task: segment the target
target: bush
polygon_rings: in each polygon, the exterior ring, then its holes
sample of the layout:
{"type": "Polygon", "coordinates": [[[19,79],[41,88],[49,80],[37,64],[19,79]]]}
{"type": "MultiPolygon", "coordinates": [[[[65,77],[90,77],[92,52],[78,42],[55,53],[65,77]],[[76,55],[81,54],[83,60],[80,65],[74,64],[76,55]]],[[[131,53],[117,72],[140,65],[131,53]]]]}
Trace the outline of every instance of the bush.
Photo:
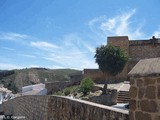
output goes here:
{"type": "Polygon", "coordinates": [[[90,92],[94,83],[93,82],[91,78],[84,78],[81,82],[80,87],[80,91],[83,92],[84,96],[85,95],[89,92],[90,92]]]}
{"type": "Polygon", "coordinates": [[[64,91],[64,95],[66,96],[70,94],[71,92],[70,88],[66,88],[64,91]]]}
{"type": "Polygon", "coordinates": [[[61,91],[59,91],[52,94],[56,95],[63,96],[64,96],[63,92],[61,91]]]}
{"type": "Polygon", "coordinates": [[[69,86],[71,87],[66,87],[63,91],[64,95],[66,96],[73,93],[77,92],[79,90],[79,86],[69,86]]]}

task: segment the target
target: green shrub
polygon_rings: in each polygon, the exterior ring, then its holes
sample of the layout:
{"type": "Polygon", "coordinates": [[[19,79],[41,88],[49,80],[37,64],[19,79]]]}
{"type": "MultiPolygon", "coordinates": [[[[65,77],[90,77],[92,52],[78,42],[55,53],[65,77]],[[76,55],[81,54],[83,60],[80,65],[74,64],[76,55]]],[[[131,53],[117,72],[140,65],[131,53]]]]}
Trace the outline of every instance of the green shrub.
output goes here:
{"type": "Polygon", "coordinates": [[[64,88],[64,95],[66,96],[70,94],[71,92],[70,88],[66,88],[65,90],[64,88]]]}
{"type": "Polygon", "coordinates": [[[90,92],[94,83],[93,82],[91,78],[84,78],[81,82],[80,87],[80,91],[83,92],[84,96],[85,95],[89,92],[90,92]]]}
{"type": "Polygon", "coordinates": [[[66,87],[63,91],[64,95],[66,95],[66,96],[73,93],[78,91],[79,87],[80,86],[69,86],[71,87],[66,87]]]}
{"type": "Polygon", "coordinates": [[[62,91],[59,91],[52,94],[62,96],[64,95],[62,91]]]}

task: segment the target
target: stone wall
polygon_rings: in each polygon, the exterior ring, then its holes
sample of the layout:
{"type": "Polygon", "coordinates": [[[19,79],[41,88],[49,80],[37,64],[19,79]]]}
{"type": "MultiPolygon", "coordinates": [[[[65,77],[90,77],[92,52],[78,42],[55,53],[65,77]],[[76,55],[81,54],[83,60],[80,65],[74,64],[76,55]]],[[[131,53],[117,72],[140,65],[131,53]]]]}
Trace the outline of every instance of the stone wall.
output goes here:
{"type": "Polygon", "coordinates": [[[18,116],[25,117],[25,120],[47,120],[48,118],[48,113],[49,113],[48,109],[49,97],[47,96],[20,96],[22,97],[18,97],[14,99],[13,99],[5,102],[4,101],[2,107],[3,105],[4,114],[6,115],[13,114],[14,116],[18,116]]]}
{"type": "Polygon", "coordinates": [[[52,93],[57,92],[65,88],[66,87],[73,85],[73,83],[71,82],[48,82],[44,84],[46,85],[45,86],[47,90],[47,94],[54,94],[52,93]]]}
{"type": "Polygon", "coordinates": [[[74,75],[70,76],[70,82],[74,85],[79,85],[82,79],[83,79],[83,75],[82,74],[80,75],[74,75]]]}
{"type": "Polygon", "coordinates": [[[130,95],[131,99],[129,105],[130,106],[129,111],[130,120],[160,120],[160,76],[147,76],[145,77],[131,77],[130,80],[131,87],[130,88],[130,95]]]}
{"type": "Polygon", "coordinates": [[[107,41],[108,43],[109,44],[119,47],[125,51],[128,56],[129,54],[129,41],[128,36],[118,36],[116,37],[108,37],[107,41]]]}
{"type": "Polygon", "coordinates": [[[47,94],[49,95],[50,94],[54,94],[52,93],[57,92],[64,89],[66,87],[75,85],[79,85],[81,81],[83,78],[82,72],[80,75],[73,75],[69,77],[71,78],[70,81],[66,81],[52,82],[47,82],[46,81],[45,86],[47,90],[47,94]]]}
{"type": "MultiPolygon", "coordinates": [[[[105,82],[106,79],[108,83],[115,83],[123,81],[127,79],[126,74],[128,73],[123,72],[115,76],[109,76],[109,77],[98,69],[84,69],[84,73],[83,76],[84,78],[87,77],[93,78],[91,79],[96,83],[100,84],[105,82]]],[[[124,72],[126,70],[125,68],[124,72]]]]}
{"type": "Polygon", "coordinates": [[[106,78],[106,76],[98,69],[84,69],[83,77],[86,78],[84,77],[89,77],[96,83],[103,83],[106,78]]]}
{"type": "MultiPolygon", "coordinates": [[[[127,80],[128,69],[128,65],[126,65],[121,73],[115,76],[109,76],[109,77],[103,74],[100,70],[96,69],[84,69],[84,77],[88,76],[92,78],[95,81],[93,82],[100,83],[104,83],[104,80],[109,80],[106,78],[110,78],[108,79],[112,81],[108,81],[111,83],[123,81],[127,80]]],[[[121,48],[125,51],[128,56],[129,52],[129,43],[128,36],[120,36],[116,37],[108,37],[107,41],[108,43],[121,48]]]]}
{"type": "Polygon", "coordinates": [[[90,97],[88,101],[91,101],[92,102],[101,104],[109,106],[116,105],[117,103],[117,90],[113,89],[115,90],[107,89],[107,94],[103,95],[90,97]]]}
{"type": "MultiPolygon", "coordinates": [[[[108,37],[107,41],[108,43],[121,48],[125,51],[129,58],[129,60],[128,62],[121,73],[116,76],[115,76],[110,79],[115,80],[123,80],[123,81],[128,79],[127,76],[128,72],[137,64],[139,60],[149,58],[153,58],[160,57],[160,39],[156,39],[155,43],[154,44],[152,43],[153,39],[154,38],[147,40],[130,40],[129,41],[128,36],[118,36],[116,37],[108,37]]],[[[104,78],[108,78],[103,75],[98,69],[96,70],[92,69],[87,69],[85,70],[84,71],[84,76],[89,76],[98,82],[99,80],[100,82],[104,81],[104,78]]]]}
{"type": "Polygon", "coordinates": [[[133,45],[132,43],[129,47],[129,56],[130,60],[129,62],[128,71],[129,71],[137,64],[139,60],[149,58],[153,58],[160,57],[160,44],[152,45],[151,43],[145,44],[144,43],[140,44],[142,42],[140,41],[139,45],[138,43],[133,45]]]}
{"type": "MultiPolygon", "coordinates": [[[[116,37],[108,37],[107,42],[108,40],[108,44],[115,45],[113,46],[119,47],[124,50],[127,55],[129,56],[129,40],[128,36],[118,36],[116,37]]],[[[120,78],[118,79],[125,81],[123,80],[127,80],[128,69],[128,65],[127,63],[125,67],[124,67],[122,72],[116,76],[115,76],[111,79],[115,79],[120,78]]]]}
{"type": "Polygon", "coordinates": [[[14,116],[18,115],[19,116],[24,116],[26,120],[128,120],[128,111],[126,110],[122,110],[115,108],[98,104],[96,104],[91,102],[75,99],[57,96],[21,96],[23,97],[18,97],[14,99],[7,101],[3,103],[4,111],[5,114],[13,114],[14,116]]]}
{"type": "MultiPolygon", "coordinates": [[[[160,40],[158,39],[157,38],[154,45],[152,42],[153,38],[148,40],[129,40],[127,36],[119,36],[117,37],[108,37],[108,43],[121,48],[124,49],[127,54],[129,58],[128,64],[126,66],[123,70],[119,75],[119,78],[126,78],[126,79],[128,78],[123,76],[127,76],[128,72],[137,64],[139,60],[149,58],[153,58],[160,57],[160,40]]],[[[116,79],[116,75],[115,78],[113,79],[116,79]]]]}

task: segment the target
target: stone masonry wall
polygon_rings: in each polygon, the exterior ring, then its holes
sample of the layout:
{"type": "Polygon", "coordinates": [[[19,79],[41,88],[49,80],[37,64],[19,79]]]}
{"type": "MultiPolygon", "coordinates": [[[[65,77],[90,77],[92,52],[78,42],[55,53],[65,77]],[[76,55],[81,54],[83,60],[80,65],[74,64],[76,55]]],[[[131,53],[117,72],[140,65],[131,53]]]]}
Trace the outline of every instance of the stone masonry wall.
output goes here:
{"type": "Polygon", "coordinates": [[[130,90],[130,95],[131,99],[129,105],[129,114],[130,120],[160,120],[160,76],[150,76],[146,77],[131,77],[130,82],[131,85],[130,90]]]}
{"type": "MultiPolygon", "coordinates": [[[[108,43],[121,48],[125,51],[128,56],[129,54],[129,43],[128,36],[120,36],[116,37],[108,37],[107,41],[108,43]]],[[[102,73],[99,69],[84,69],[84,77],[88,77],[87,76],[91,77],[94,81],[94,82],[99,83],[104,83],[104,79],[105,81],[108,77],[102,73]]],[[[128,69],[128,65],[126,65],[121,73],[115,76],[109,77],[112,82],[118,82],[122,81],[127,80],[128,69]]]]}
{"type": "Polygon", "coordinates": [[[108,78],[107,75],[103,74],[103,72],[102,72],[98,69],[84,69],[84,73],[83,76],[84,78],[87,77],[93,78],[91,79],[96,83],[101,83],[99,84],[104,83],[105,80],[108,80],[108,83],[114,83],[126,80],[126,74],[125,76],[121,74],[125,74],[123,73],[121,73],[115,76],[110,77],[112,76],[109,77],[110,80],[106,79],[108,78]]]}
{"type": "Polygon", "coordinates": [[[47,94],[54,94],[52,93],[57,92],[63,89],[68,86],[73,85],[73,83],[71,82],[48,82],[44,84],[46,85],[45,86],[47,90],[47,94]]]}
{"type": "Polygon", "coordinates": [[[153,58],[160,57],[160,44],[152,45],[151,43],[149,44],[144,44],[130,45],[129,48],[129,57],[130,59],[128,69],[129,71],[137,64],[139,60],[149,58],[153,58]]]}
{"type": "Polygon", "coordinates": [[[4,114],[8,114],[6,115],[13,114],[15,116],[21,116],[25,117],[25,120],[47,120],[49,111],[48,110],[49,97],[47,96],[20,96],[22,97],[18,97],[14,99],[13,99],[5,102],[4,101],[2,107],[3,105],[4,114]]]}
{"type": "MultiPolygon", "coordinates": [[[[153,58],[160,57],[160,39],[157,39],[154,45],[153,42],[152,44],[153,39],[145,40],[130,40],[129,41],[128,36],[118,36],[116,37],[108,37],[107,41],[108,43],[121,48],[125,50],[125,51],[129,57],[129,60],[122,72],[116,76],[112,77],[113,80],[123,80],[123,81],[128,79],[127,76],[128,72],[137,64],[139,60],[149,58],[153,58]]],[[[96,75],[92,75],[96,72],[91,71],[84,72],[84,76],[90,76],[92,78],[96,79],[97,81],[100,80],[105,80],[103,79],[103,75],[99,72],[96,73],[96,75]]],[[[98,69],[97,70],[98,72],[98,69]]]]}
{"type": "MultiPolygon", "coordinates": [[[[116,37],[108,37],[108,41],[107,39],[108,43],[109,44],[119,47],[124,50],[127,55],[129,56],[129,40],[128,36],[120,36],[116,37]]],[[[127,80],[128,69],[128,65],[127,63],[125,67],[124,67],[122,72],[116,76],[115,77],[115,78],[113,76],[113,79],[119,78],[119,79],[123,79],[124,80],[122,81],[127,80]]]]}
{"type": "Polygon", "coordinates": [[[5,114],[13,114],[14,116],[18,115],[19,116],[24,116],[26,120],[127,120],[129,119],[128,112],[127,110],[122,110],[94,103],[86,101],[71,98],[56,96],[21,96],[23,97],[18,97],[14,99],[7,101],[3,103],[4,111],[5,114]]]}
{"type": "Polygon", "coordinates": [[[106,78],[106,76],[98,69],[84,69],[84,73],[83,76],[84,78],[87,77],[93,78],[91,79],[96,83],[103,83],[106,78]]]}
{"type": "Polygon", "coordinates": [[[108,37],[107,41],[109,45],[110,44],[121,48],[126,52],[127,56],[129,53],[129,41],[128,36],[118,36],[116,37],[108,37]]]}

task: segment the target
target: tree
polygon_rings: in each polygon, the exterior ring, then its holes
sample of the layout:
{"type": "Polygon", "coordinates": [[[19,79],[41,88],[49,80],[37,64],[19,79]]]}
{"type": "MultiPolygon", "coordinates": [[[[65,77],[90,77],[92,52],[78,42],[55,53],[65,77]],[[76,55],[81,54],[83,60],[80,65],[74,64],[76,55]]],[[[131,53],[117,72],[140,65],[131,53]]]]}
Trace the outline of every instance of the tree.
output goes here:
{"type": "MultiPolygon", "coordinates": [[[[96,48],[96,53],[94,57],[95,57],[95,62],[99,65],[99,69],[105,74],[107,74],[108,77],[112,75],[113,76],[114,76],[121,72],[123,69],[128,60],[128,56],[126,55],[125,51],[118,47],[111,45],[103,45],[101,46],[96,48]]],[[[103,94],[106,94],[107,85],[107,81],[105,81],[105,84],[103,90],[103,94]]]]}

